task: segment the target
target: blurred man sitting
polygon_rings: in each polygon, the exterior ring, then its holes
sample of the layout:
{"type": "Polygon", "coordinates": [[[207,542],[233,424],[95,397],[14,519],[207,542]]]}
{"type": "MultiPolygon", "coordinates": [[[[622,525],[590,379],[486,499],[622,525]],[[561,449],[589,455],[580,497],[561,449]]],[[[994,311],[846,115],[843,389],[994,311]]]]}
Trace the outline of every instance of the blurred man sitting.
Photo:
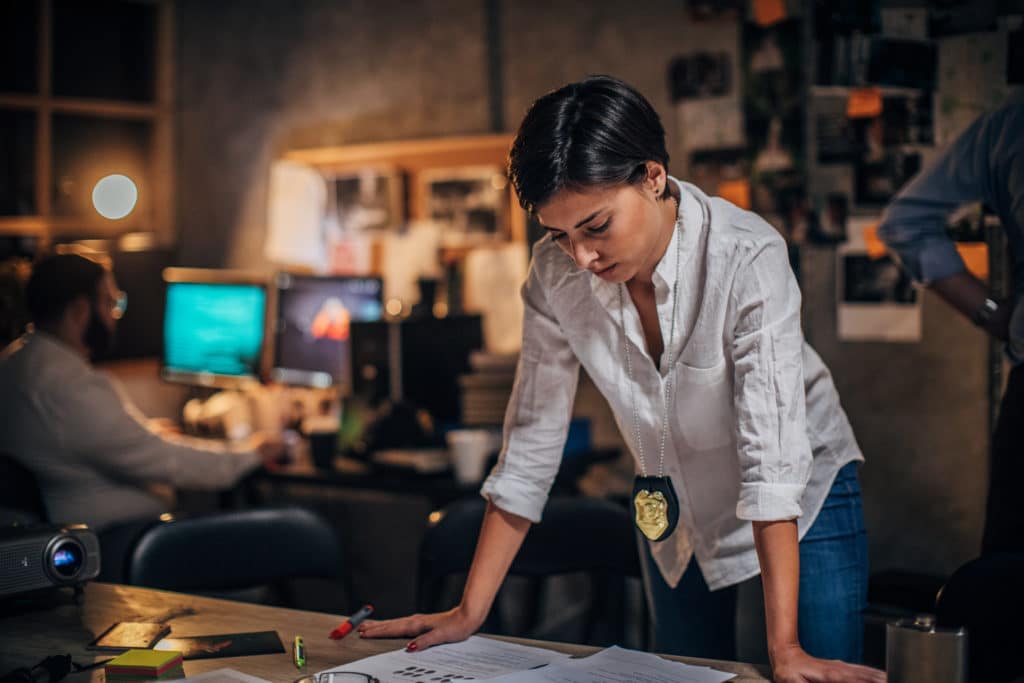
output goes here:
{"type": "Polygon", "coordinates": [[[209,490],[228,488],[262,463],[272,463],[281,450],[278,444],[253,440],[238,448],[163,435],[146,428],[142,415],[106,374],[93,368],[92,361],[108,349],[126,302],[108,265],[77,254],[59,254],[36,263],[26,289],[27,304],[35,329],[10,345],[0,357],[0,452],[10,454],[32,472],[38,480],[50,520],[62,523],[86,523],[99,531],[121,521],[152,517],[168,510],[169,501],[155,492],[160,485],[209,490]]]}

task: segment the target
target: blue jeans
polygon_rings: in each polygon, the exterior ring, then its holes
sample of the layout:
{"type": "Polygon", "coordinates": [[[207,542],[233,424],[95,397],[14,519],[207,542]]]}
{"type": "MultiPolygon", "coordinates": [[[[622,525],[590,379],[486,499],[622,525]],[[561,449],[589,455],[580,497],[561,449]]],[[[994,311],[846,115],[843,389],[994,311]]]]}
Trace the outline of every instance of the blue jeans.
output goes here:
{"type": "MultiPolygon", "coordinates": [[[[867,545],[857,470],[858,463],[853,462],[840,469],[818,516],[800,543],[800,576],[798,610],[799,639],[804,649],[813,656],[857,663],[861,661],[863,645],[863,612],[866,606],[868,571],[867,545]]],[[[687,656],[732,660],[736,658],[736,619],[737,585],[710,592],[696,562],[692,560],[676,588],[672,589],[665,583],[650,554],[647,543],[643,543],[647,574],[646,586],[655,626],[654,651],[687,656]]]]}

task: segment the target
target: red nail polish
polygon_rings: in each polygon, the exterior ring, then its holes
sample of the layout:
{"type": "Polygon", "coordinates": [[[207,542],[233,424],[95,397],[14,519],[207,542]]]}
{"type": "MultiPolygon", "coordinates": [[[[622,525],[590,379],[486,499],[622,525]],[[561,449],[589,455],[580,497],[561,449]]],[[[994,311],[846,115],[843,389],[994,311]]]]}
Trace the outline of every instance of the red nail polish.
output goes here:
{"type": "Polygon", "coordinates": [[[417,644],[414,642],[412,642],[408,644],[406,649],[409,651],[415,651],[417,648],[417,644]]]}

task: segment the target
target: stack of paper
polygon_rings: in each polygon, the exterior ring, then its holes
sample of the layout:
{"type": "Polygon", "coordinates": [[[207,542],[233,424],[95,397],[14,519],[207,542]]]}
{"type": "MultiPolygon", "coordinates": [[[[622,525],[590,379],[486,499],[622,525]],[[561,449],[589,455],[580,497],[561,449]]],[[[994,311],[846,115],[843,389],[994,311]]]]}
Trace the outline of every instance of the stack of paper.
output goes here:
{"type": "Polygon", "coordinates": [[[734,678],[735,674],[719,671],[709,667],[692,665],[668,660],[654,654],[625,649],[614,646],[584,658],[559,661],[539,669],[519,672],[491,679],[492,683],[591,683],[596,680],[605,683],[629,683],[640,680],[652,683],[719,683],[734,678]]]}
{"type": "Polygon", "coordinates": [[[501,425],[514,383],[518,354],[495,354],[483,352],[472,352],[469,360],[473,373],[459,377],[458,381],[461,389],[462,409],[462,423],[468,426],[488,426],[501,425]]]}
{"type": "Polygon", "coordinates": [[[420,679],[427,681],[479,679],[487,679],[514,672],[531,669],[556,661],[568,659],[568,655],[550,650],[473,636],[464,641],[430,648],[422,652],[412,653],[402,650],[393,651],[373,656],[335,668],[323,673],[357,672],[376,677],[382,683],[420,679]]]}
{"type": "Polygon", "coordinates": [[[182,653],[174,651],[161,651],[132,649],[113,659],[105,665],[106,681],[148,681],[157,680],[164,681],[184,677],[182,653]]]}
{"type": "Polygon", "coordinates": [[[404,682],[410,679],[429,681],[488,680],[494,683],[595,683],[634,683],[639,680],[654,683],[721,683],[736,676],[732,673],[668,660],[653,654],[615,647],[608,648],[585,658],[573,659],[560,652],[474,636],[462,642],[434,647],[421,652],[394,651],[366,658],[322,673],[358,672],[375,677],[382,683],[404,682]]]}

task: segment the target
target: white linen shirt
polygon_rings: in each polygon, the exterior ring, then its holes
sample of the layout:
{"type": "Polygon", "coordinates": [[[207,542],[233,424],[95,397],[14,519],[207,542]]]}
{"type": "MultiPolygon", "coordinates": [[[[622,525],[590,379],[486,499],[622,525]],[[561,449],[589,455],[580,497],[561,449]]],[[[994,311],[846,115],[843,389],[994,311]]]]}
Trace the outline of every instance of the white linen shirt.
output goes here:
{"type": "Polygon", "coordinates": [[[118,522],[166,513],[166,502],[146,489],[151,482],[207,490],[226,488],[259,465],[261,457],[250,451],[229,451],[217,443],[184,438],[166,439],[144,427],[142,414],[106,374],[93,368],[84,358],[55,337],[37,331],[13,343],[0,357],[0,452],[8,453],[36,475],[50,519],[56,523],[85,523],[99,530],[118,522]]]}
{"type": "Polygon", "coordinates": [[[548,236],[537,242],[522,295],[525,306],[522,352],[505,420],[502,455],[480,492],[499,508],[538,523],[560,463],[581,363],[610,406],[619,429],[635,460],[638,450],[623,344],[631,344],[633,384],[647,474],[657,475],[666,375],[675,365],[671,414],[665,448],[665,469],[679,497],[681,520],[667,540],[649,543],[655,561],[668,584],[674,588],[694,555],[711,590],[732,585],[759,574],[751,522],[796,519],[801,538],[814,521],[839,468],[862,457],[826,366],[804,341],[800,324],[800,292],[789,265],[785,242],[766,221],[719,198],[709,198],[695,186],[674,180],[681,192],[676,230],[652,277],[665,349],[658,368],[647,351],[638,314],[627,294],[620,299],[619,287],[578,268],[548,236]],[[681,240],[675,348],[667,348],[672,316],[672,290],[676,277],[677,240],[681,240]],[[625,331],[620,323],[620,301],[625,301],[625,331]]]}

